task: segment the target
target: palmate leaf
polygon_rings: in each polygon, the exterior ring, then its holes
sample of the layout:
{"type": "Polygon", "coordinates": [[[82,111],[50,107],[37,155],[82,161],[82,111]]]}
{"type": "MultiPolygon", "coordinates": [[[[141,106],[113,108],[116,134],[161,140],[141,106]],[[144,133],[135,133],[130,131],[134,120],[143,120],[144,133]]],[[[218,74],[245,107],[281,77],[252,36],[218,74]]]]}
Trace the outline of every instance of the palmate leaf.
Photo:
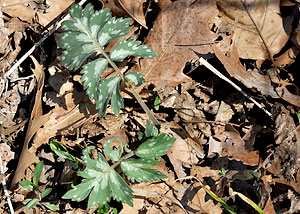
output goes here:
{"type": "Polygon", "coordinates": [[[150,159],[144,159],[140,158],[142,159],[128,159],[121,162],[121,167],[123,171],[131,182],[135,182],[135,181],[139,182],[143,182],[154,181],[159,179],[168,178],[164,174],[159,171],[155,169],[143,168],[146,167],[150,167],[158,164],[160,160],[150,159]]]}
{"type": "Polygon", "coordinates": [[[63,197],[65,199],[71,199],[78,202],[83,200],[89,196],[88,203],[88,207],[91,207],[97,204],[101,207],[105,204],[110,201],[111,197],[118,201],[121,201],[133,206],[132,202],[133,192],[131,189],[116,171],[110,167],[105,158],[100,152],[97,159],[91,159],[88,152],[96,147],[90,146],[83,150],[83,155],[82,157],[83,163],[87,167],[82,171],[77,173],[84,178],[82,182],[66,193],[63,197]]]}
{"type": "Polygon", "coordinates": [[[61,56],[61,64],[69,67],[69,69],[78,69],[87,58],[91,55],[98,50],[103,47],[111,41],[119,37],[126,35],[130,29],[129,25],[131,20],[129,17],[125,19],[121,18],[116,19],[116,18],[111,16],[111,12],[108,8],[98,11],[94,11],[92,4],[88,4],[83,11],[81,5],[74,4],[71,8],[69,13],[73,20],[67,20],[62,23],[62,29],[66,31],[59,42],[64,50],[61,56]]]}
{"type": "MultiPolygon", "coordinates": [[[[83,10],[81,6],[74,4],[69,11],[72,20],[62,22],[62,29],[65,31],[59,43],[63,49],[61,56],[61,64],[68,67],[70,70],[75,69],[79,69],[87,58],[92,55],[101,53],[106,57],[109,57],[104,54],[104,47],[110,42],[115,39],[125,35],[129,33],[131,18],[116,18],[111,15],[110,9],[106,8],[99,11],[95,11],[92,5],[88,4],[83,10]]],[[[90,98],[94,98],[96,102],[96,106],[99,110],[99,118],[102,118],[106,111],[109,100],[116,115],[124,105],[123,100],[119,92],[120,88],[120,77],[113,77],[106,81],[99,78],[101,73],[107,69],[108,65],[108,61],[112,63],[111,61],[103,58],[99,58],[88,63],[82,67],[81,73],[83,74],[82,78],[83,86],[90,98]],[[104,88],[109,86],[111,88],[104,88]]],[[[146,58],[152,58],[158,55],[145,45],[141,45],[141,42],[137,41],[123,39],[117,43],[110,53],[111,60],[119,62],[124,60],[127,56],[138,56],[146,58]]],[[[144,76],[135,72],[125,75],[127,80],[134,82],[135,85],[141,85],[144,81],[144,76]]]]}
{"type": "Polygon", "coordinates": [[[136,151],[136,155],[142,158],[146,158],[149,159],[154,158],[158,158],[166,154],[167,150],[170,149],[174,142],[175,142],[176,138],[171,137],[164,133],[161,133],[156,136],[152,138],[149,139],[141,144],[136,151]]]}

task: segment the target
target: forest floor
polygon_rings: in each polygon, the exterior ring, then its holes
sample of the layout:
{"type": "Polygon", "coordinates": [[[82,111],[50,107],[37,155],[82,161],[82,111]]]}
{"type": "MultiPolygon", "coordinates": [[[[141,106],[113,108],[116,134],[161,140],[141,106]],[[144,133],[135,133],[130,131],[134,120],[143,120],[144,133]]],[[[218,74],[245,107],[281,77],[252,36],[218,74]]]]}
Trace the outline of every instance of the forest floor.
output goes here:
{"type": "MultiPolygon", "coordinates": [[[[49,145],[63,145],[75,162],[82,158],[82,150],[92,145],[102,153],[105,140],[112,137],[121,139],[122,143],[133,147],[139,144],[139,133],[144,132],[149,118],[126,86],[121,92],[125,105],[116,116],[110,104],[103,118],[99,119],[95,101],[87,96],[82,83],[80,70],[71,70],[60,64],[62,49],[57,41],[61,39],[63,32],[61,28],[56,30],[28,56],[27,51],[58,23],[71,5],[80,2],[72,0],[57,1],[49,0],[1,0],[0,39],[1,68],[0,73],[0,129],[1,181],[7,185],[8,191],[1,191],[0,213],[23,213],[131,213],[207,213],[211,214],[230,213],[300,213],[300,91],[299,59],[300,41],[299,24],[300,17],[298,1],[260,1],[158,0],[129,0],[89,1],[97,11],[107,6],[115,17],[132,17],[131,28],[126,38],[138,39],[155,51],[158,56],[151,59],[142,59],[138,57],[128,57],[117,65],[124,73],[139,71],[145,76],[145,83],[135,88],[159,123],[159,131],[177,139],[175,143],[153,168],[163,172],[168,178],[149,182],[133,183],[125,179],[133,191],[133,206],[112,199],[105,207],[93,206],[88,208],[88,199],[78,202],[61,198],[65,193],[82,180],[77,172],[85,169],[79,161],[79,168],[74,167],[74,161],[58,155],[49,145]],[[51,211],[40,203],[28,210],[22,201],[40,196],[19,185],[22,180],[32,181],[36,166],[41,160],[44,164],[39,180],[39,189],[53,188],[51,193],[42,200],[57,205],[59,211],[51,211]],[[26,60],[16,66],[23,56],[26,60]]],[[[112,41],[104,50],[108,53],[117,42],[112,41]]],[[[107,76],[113,72],[113,68],[108,68],[107,76]]]]}

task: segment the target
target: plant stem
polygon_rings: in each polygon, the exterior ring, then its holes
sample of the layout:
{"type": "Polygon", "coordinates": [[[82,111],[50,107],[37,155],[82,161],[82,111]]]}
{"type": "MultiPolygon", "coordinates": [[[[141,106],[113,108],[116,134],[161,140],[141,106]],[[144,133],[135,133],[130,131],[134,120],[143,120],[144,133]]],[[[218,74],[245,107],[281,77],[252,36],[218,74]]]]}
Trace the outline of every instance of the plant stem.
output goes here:
{"type": "Polygon", "coordinates": [[[122,161],[131,157],[134,156],[135,152],[136,151],[131,151],[131,152],[123,156],[109,168],[113,169],[116,168],[122,161]]]}
{"type": "Polygon", "coordinates": [[[98,47],[98,48],[102,55],[106,58],[109,63],[113,68],[119,75],[122,80],[130,90],[136,99],[143,109],[147,114],[150,119],[156,127],[159,127],[160,125],[159,121],[158,121],[152,113],[139,95],[129,82],[124,76],[123,74],[117,66],[110,58],[105,52],[103,48],[96,42],[95,43],[98,47]]]}

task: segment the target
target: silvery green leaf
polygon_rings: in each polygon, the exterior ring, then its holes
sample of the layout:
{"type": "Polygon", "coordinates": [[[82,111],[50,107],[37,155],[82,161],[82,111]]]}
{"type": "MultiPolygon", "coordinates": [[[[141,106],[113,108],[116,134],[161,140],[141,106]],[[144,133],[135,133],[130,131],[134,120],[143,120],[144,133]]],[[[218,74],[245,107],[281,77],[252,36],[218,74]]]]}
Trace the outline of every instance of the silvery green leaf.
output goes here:
{"type": "Polygon", "coordinates": [[[133,206],[133,202],[132,204],[133,198],[133,191],[129,186],[115,170],[112,170],[112,172],[110,175],[110,179],[111,189],[113,197],[115,200],[124,202],[131,206],[133,206]]]}
{"type": "Polygon", "coordinates": [[[150,167],[155,165],[159,163],[159,160],[151,159],[127,159],[121,162],[121,167],[123,171],[131,182],[142,182],[155,181],[159,179],[168,178],[164,174],[155,169],[143,168],[146,167],[150,167]]]}
{"type": "Polygon", "coordinates": [[[145,136],[148,137],[154,137],[158,135],[158,129],[148,120],[146,121],[146,125],[145,136]]]}
{"type": "Polygon", "coordinates": [[[128,40],[124,39],[120,41],[113,48],[110,53],[110,56],[112,60],[120,62],[124,60],[127,56],[139,56],[145,58],[152,58],[157,56],[157,55],[152,49],[145,45],[139,45],[142,43],[139,41],[135,41],[131,39],[128,40]]]}
{"type": "MultiPolygon", "coordinates": [[[[68,67],[70,70],[75,69],[79,69],[89,56],[99,56],[99,52],[106,56],[103,52],[106,45],[113,40],[122,36],[127,35],[131,27],[129,25],[132,19],[128,18],[118,18],[112,17],[110,9],[106,8],[96,12],[91,4],[87,4],[83,11],[82,6],[74,4],[71,8],[69,13],[73,20],[67,20],[62,23],[62,28],[65,32],[59,42],[63,50],[61,56],[61,64],[68,67]]],[[[108,80],[100,80],[100,75],[108,66],[108,59],[101,58],[92,61],[83,66],[81,73],[83,74],[82,78],[83,86],[89,97],[95,99],[96,103],[96,108],[99,109],[99,118],[103,117],[106,111],[108,103],[111,98],[111,105],[115,114],[119,114],[120,110],[124,105],[123,100],[120,94],[120,77],[113,77],[108,80]]],[[[113,49],[110,55],[114,61],[121,61],[128,56],[140,56],[146,58],[151,58],[157,55],[150,48],[138,41],[128,40],[121,40],[113,49]]],[[[127,79],[137,85],[143,84],[144,80],[142,74],[134,72],[127,75],[127,79]]]]}
{"type": "Polygon", "coordinates": [[[131,73],[127,73],[125,76],[126,79],[134,83],[135,86],[139,86],[143,83],[145,82],[144,75],[142,73],[138,72],[129,72],[131,73]]]}
{"type": "Polygon", "coordinates": [[[111,16],[111,12],[108,8],[98,11],[94,11],[92,4],[88,4],[83,11],[81,6],[74,4],[71,8],[69,13],[73,20],[64,21],[62,24],[62,29],[66,31],[59,42],[64,50],[61,55],[61,64],[65,66],[69,66],[69,69],[78,69],[88,57],[95,53],[101,49],[112,40],[125,35],[129,32],[130,28],[129,26],[131,18],[122,19],[124,18],[116,18],[111,16]]]}
{"type": "MultiPolygon", "coordinates": [[[[91,159],[89,155],[89,152],[96,148],[93,146],[89,146],[83,150],[83,156],[81,157],[83,161],[83,164],[88,166],[88,169],[92,169],[97,171],[100,170],[104,171],[109,169],[109,165],[106,160],[104,156],[100,153],[98,152],[97,154],[98,158],[96,159],[91,159]]],[[[87,170],[83,170],[85,171],[81,172],[79,172],[80,175],[84,177],[82,172],[85,172],[87,170]]],[[[86,178],[92,178],[90,177],[85,177],[86,178]]]]}
{"type": "Polygon", "coordinates": [[[92,179],[84,179],[81,183],[75,186],[74,187],[74,188],[70,190],[65,194],[62,197],[62,198],[67,199],[72,199],[72,201],[76,201],[79,202],[85,199],[90,193],[93,187],[94,180],[92,179]]]}
{"type": "Polygon", "coordinates": [[[124,106],[123,99],[120,94],[119,90],[120,84],[120,78],[119,76],[115,76],[108,79],[101,80],[98,86],[98,95],[97,99],[96,108],[99,109],[99,118],[102,118],[106,111],[109,100],[111,99],[112,108],[116,115],[118,115],[121,107],[122,108],[124,106]]]}
{"type": "Polygon", "coordinates": [[[84,170],[77,173],[84,178],[82,182],[66,193],[63,197],[65,199],[70,199],[78,202],[83,200],[89,196],[88,203],[88,207],[92,207],[98,204],[100,207],[109,202],[112,197],[119,201],[125,202],[132,206],[132,191],[130,188],[114,169],[110,168],[110,167],[105,158],[102,154],[98,152],[97,159],[92,159],[89,155],[89,151],[95,148],[94,146],[90,146],[83,150],[83,154],[82,159],[85,166],[84,170]]]}
{"type": "Polygon", "coordinates": [[[103,27],[99,32],[98,37],[98,41],[99,43],[102,47],[109,43],[111,41],[122,36],[127,35],[131,27],[129,25],[131,21],[131,18],[118,18],[112,17],[111,19],[107,21],[103,27]]]}
{"type": "Polygon", "coordinates": [[[160,133],[160,134],[150,139],[149,139],[141,144],[136,151],[136,155],[142,158],[149,158],[147,159],[154,158],[158,158],[166,154],[167,150],[170,149],[174,142],[175,142],[176,138],[171,137],[166,134],[162,133],[160,133]]]}
{"type": "Polygon", "coordinates": [[[99,58],[83,66],[81,72],[83,75],[81,79],[83,83],[83,86],[86,91],[86,92],[90,98],[96,98],[97,100],[97,87],[100,81],[99,77],[101,73],[107,69],[108,65],[108,63],[106,59],[102,58],[99,58]]]}
{"type": "Polygon", "coordinates": [[[106,140],[104,144],[103,145],[103,150],[106,155],[112,160],[114,161],[118,161],[120,158],[122,154],[122,147],[123,147],[121,139],[112,137],[112,138],[106,140]],[[111,143],[114,141],[118,141],[119,143],[119,147],[115,150],[111,148],[111,143]]]}

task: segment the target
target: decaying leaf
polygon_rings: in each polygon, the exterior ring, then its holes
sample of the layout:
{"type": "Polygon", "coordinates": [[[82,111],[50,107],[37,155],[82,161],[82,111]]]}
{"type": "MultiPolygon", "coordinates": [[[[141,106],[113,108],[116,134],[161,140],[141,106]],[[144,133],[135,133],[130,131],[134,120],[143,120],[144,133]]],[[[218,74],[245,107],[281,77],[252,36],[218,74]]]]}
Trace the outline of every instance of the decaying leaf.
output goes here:
{"type": "Polygon", "coordinates": [[[207,0],[203,1],[196,1],[192,0],[182,1],[175,1],[177,2],[165,1],[160,2],[161,11],[154,23],[153,29],[147,38],[146,44],[148,44],[159,56],[150,62],[146,60],[141,60],[141,71],[145,76],[147,82],[151,82],[157,85],[159,84],[166,85],[175,85],[183,82],[192,81],[189,77],[182,73],[186,63],[195,57],[194,53],[190,49],[192,44],[194,50],[200,53],[205,54],[212,51],[209,45],[211,43],[217,38],[217,35],[211,32],[206,21],[218,13],[215,2],[207,0]]]}
{"type": "Polygon", "coordinates": [[[275,139],[278,146],[275,151],[274,156],[274,161],[281,165],[280,171],[283,177],[289,181],[294,178],[295,174],[299,171],[300,167],[300,135],[299,130],[296,129],[296,126],[288,110],[281,104],[276,104],[273,108],[273,115],[276,129],[275,130],[275,139]]]}
{"type": "Polygon", "coordinates": [[[14,152],[10,150],[12,149],[10,147],[7,143],[1,142],[0,145],[0,153],[2,160],[3,167],[3,171],[0,172],[3,174],[8,170],[7,165],[7,164],[9,161],[14,159],[14,152]]]}
{"type": "Polygon", "coordinates": [[[42,25],[45,26],[71,5],[74,1],[75,0],[66,0],[62,1],[50,0],[43,1],[43,0],[30,1],[24,0],[2,0],[1,3],[1,7],[3,11],[13,17],[19,18],[24,21],[31,22],[32,22],[35,17],[36,14],[38,18],[38,22],[42,25]]]}
{"type": "Polygon", "coordinates": [[[190,137],[189,137],[188,133],[177,124],[174,122],[169,122],[171,123],[166,123],[162,124],[161,130],[162,132],[170,134],[176,138],[176,140],[172,147],[168,152],[167,154],[171,162],[178,177],[185,177],[186,175],[182,166],[189,167],[194,164],[195,164],[200,160],[197,158],[203,158],[204,156],[204,152],[202,146],[200,142],[196,142],[190,137]]]}
{"type": "Polygon", "coordinates": [[[17,183],[22,179],[25,174],[25,170],[32,164],[37,162],[40,160],[36,157],[35,153],[30,153],[29,150],[29,143],[32,138],[38,129],[48,120],[50,114],[42,115],[42,90],[43,90],[45,74],[43,70],[43,66],[39,64],[35,58],[31,57],[34,63],[36,69],[32,69],[33,72],[37,80],[37,90],[35,98],[34,106],[31,114],[29,122],[28,127],[24,141],[24,143],[17,167],[16,171],[13,178],[11,188],[14,188],[17,183]]]}
{"type": "Polygon", "coordinates": [[[221,25],[225,25],[232,31],[234,31],[234,39],[238,52],[239,58],[263,60],[270,58],[269,54],[273,56],[281,50],[288,40],[291,32],[291,24],[285,23],[284,25],[280,12],[280,0],[271,1],[239,0],[220,0],[217,2],[220,13],[221,21],[217,21],[218,18],[212,22],[218,26],[221,25]]]}
{"type": "Polygon", "coordinates": [[[21,50],[20,44],[21,40],[24,36],[24,31],[27,26],[27,24],[23,22],[16,18],[12,18],[2,26],[0,26],[0,43],[1,47],[0,49],[0,53],[4,55],[6,57],[1,57],[0,62],[0,66],[1,72],[8,70],[11,66],[21,50]]]}
{"type": "Polygon", "coordinates": [[[264,95],[270,96],[274,98],[280,98],[296,106],[300,107],[300,96],[293,94],[287,89],[286,85],[293,85],[290,83],[286,83],[282,81],[283,80],[278,80],[278,77],[273,72],[267,75],[263,75],[258,72],[254,70],[250,71],[246,71],[245,67],[241,63],[239,59],[239,55],[235,44],[230,45],[230,38],[225,39],[225,37],[221,43],[212,46],[217,57],[223,64],[226,70],[231,76],[235,78],[241,82],[247,87],[253,90],[257,90],[264,95]],[[281,81],[282,85],[278,87],[274,86],[272,82],[276,83],[280,83],[281,81]]]}
{"type": "Polygon", "coordinates": [[[135,20],[141,25],[147,29],[146,22],[144,14],[143,7],[144,0],[118,0],[120,4],[127,13],[135,20]]]}
{"type": "Polygon", "coordinates": [[[96,114],[95,107],[89,102],[87,97],[84,97],[82,93],[75,92],[74,93],[70,93],[65,96],[66,103],[67,109],[62,108],[64,107],[57,106],[51,111],[48,114],[49,116],[47,121],[43,125],[43,127],[38,129],[35,136],[33,141],[33,145],[30,149],[31,152],[35,152],[37,148],[39,148],[42,144],[47,143],[49,139],[57,135],[66,128],[73,129],[72,125],[76,126],[77,124],[81,124],[88,119],[89,116],[96,114]],[[84,104],[81,105],[76,105],[75,103],[80,101],[84,104]],[[84,100],[81,100],[83,96],[84,100]]]}

